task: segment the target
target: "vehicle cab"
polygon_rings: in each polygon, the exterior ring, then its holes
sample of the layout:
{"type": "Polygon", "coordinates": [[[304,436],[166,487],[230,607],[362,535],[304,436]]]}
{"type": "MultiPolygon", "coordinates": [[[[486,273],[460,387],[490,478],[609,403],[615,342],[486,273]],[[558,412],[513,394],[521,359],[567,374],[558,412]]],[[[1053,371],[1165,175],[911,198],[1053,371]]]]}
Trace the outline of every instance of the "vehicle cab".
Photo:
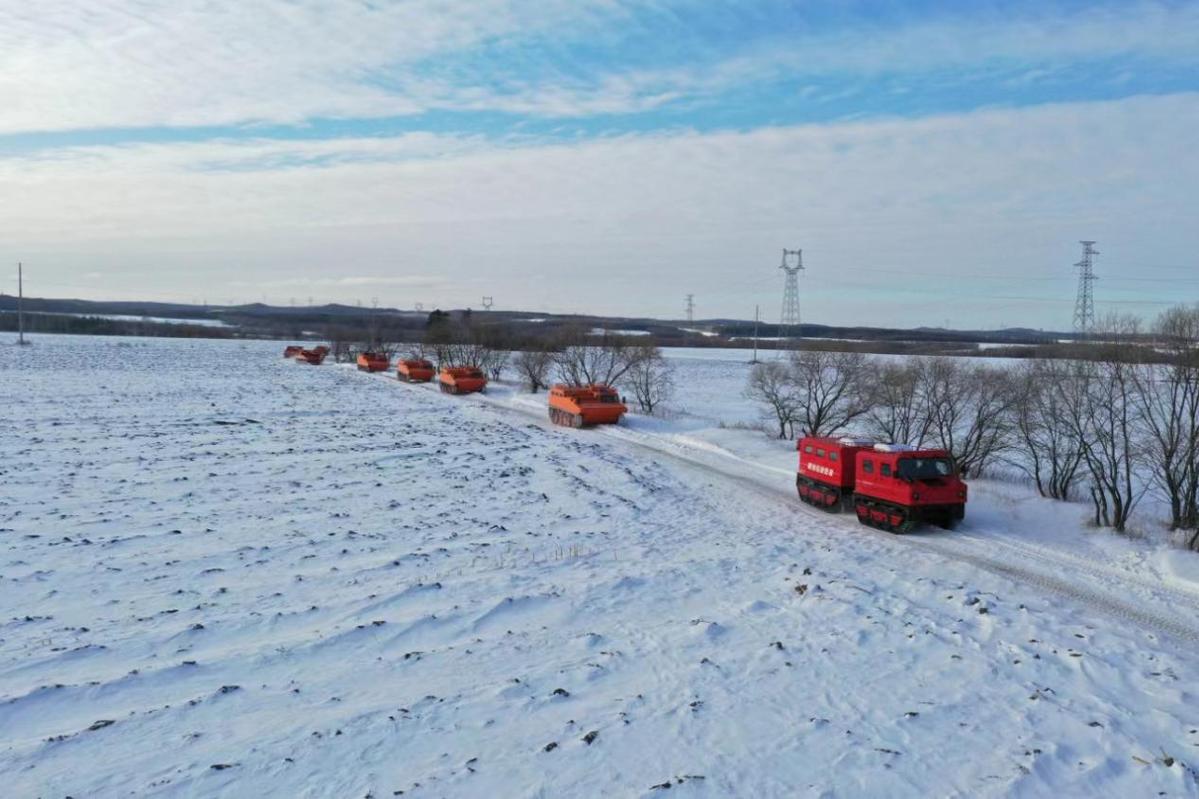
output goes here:
{"type": "Polygon", "coordinates": [[[948,525],[962,518],[967,497],[967,486],[960,478],[957,467],[949,453],[941,449],[920,449],[904,445],[888,444],[876,444],[869,450],[860,454],[856,459],[855,492],[858,496],[910,509],[912,518],[948,525]]]}

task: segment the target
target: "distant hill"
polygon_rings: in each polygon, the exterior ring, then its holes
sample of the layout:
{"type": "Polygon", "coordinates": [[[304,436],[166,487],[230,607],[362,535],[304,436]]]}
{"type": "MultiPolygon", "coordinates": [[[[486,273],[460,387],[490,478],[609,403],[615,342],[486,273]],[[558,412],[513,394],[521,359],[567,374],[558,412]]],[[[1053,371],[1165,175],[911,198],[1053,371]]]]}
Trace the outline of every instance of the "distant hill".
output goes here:
{"type": "MultiPolygon", "coordinates": [[[[326,327],[361,329],[385,327],[392,336],[414,334],[425,329],[430,312],[330,304],[315,306],[274,306],[261,303],[227,306],[131,301],[97,301],[73,299],[25,298],[25,310],[30,313],[74,315],[78,316],[147,318],[148,323],[159,327],[158,320],[170,319],[221,322],[237,331],[234,335],[287,338],[322,335],[326,327]]],[[[476,324],[501,325],[514,336],[536,338],[568,326],[617,332],[648,334],[664,346],[748,346],[756,330],[753,320],[718,318],[691,321],[637,317],[617,317],[523,311],[488,311],[453,309],[446,312],[454,318],[470,317],[476,324]]],[[[1029,345],[1051,343],[1070,334],[1019,328],[986,331],[920,327],[908,329],[861,326],[835,326],[807,323],[799,328],[802,339],[897,343],[1029,345]]],[[[774,324],[758,323],[757,334],[763,340],[795,336],[795,331],[774,324]]],[[[0,312],[16,311],[16,296],[0,294],[0,312]]]]}

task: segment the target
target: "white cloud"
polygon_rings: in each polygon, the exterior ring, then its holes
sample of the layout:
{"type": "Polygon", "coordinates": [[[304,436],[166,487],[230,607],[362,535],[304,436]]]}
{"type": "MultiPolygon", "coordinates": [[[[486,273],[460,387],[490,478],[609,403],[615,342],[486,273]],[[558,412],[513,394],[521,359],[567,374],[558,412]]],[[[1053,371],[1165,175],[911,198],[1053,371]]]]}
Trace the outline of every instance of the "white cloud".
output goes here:
{"type": "Polygon", "coordinates": [[[1140,1],[1067,14],[1056,10],[1022,17],[984,10],[943,20],[883,29],[862,25],[744,43],[738,52],[693,42],[679,52],[679,64],[640,69],[574,64],[560,42],[597,41],[620,63],[622,30],[669,38],[708,6],[693,0],[662,0],[648,5],[630,0],[423,0],[369,3],[346,0],[258,0],[207,6],[151,0],[47,0],[19,5],[12,0],[0,8],[0,133],[115,127],[214,126],[252,122],[295,124],[317,117],[370,118],[411,114],[430,109],[491,110],[555,117],[638,111],[784,76],[858,76],[940,70],[947,81],[1009,61],[1018,74],[1032,75],[1022,64],[1129,56],[1193,63],[1199,58],[1199,5],[1140,1]],[[449,65],[454,58],[493,43],[521,44],[520,59],[449,65]],[[658,6],[678,13],[649,13],[658,6]]]}
{"type": "Polygon", "coordinates": [[[434,90],[435,83],[418,78],[410,66],[433,56],[460,51],[496,37],[528,35],[572,21],[582,22],[616,4],[607,0],[422,0],[370,3],[347,0],[252,0],[225,4],[163,3],[156,0],[41,0],[33,4],[0,4],[0,132],[56,130],[101,127],[217,125],[253,121],[296,123],[314,116],[343,117],[398,115],[419,111],[424,106],[412,95],[434,90]],[[414,84],[426,88],[407,92],[401,84],[414,84]]]}
{"type": "Polygon", "coordinates": [[[1077,238],[1101,240],[1101,299],[1119,296],[1119,275],[1150,275],[1156,265],[1189,265],[1199,242],[1192,220],[1199,215],[1199,162],[1193,156],[1199,94],[977,112],[928,118],[767,129],[744,133],[625,136],[570,144],[512,142],[501,146],[452,136],[290,143],[267,141],[77,148],[0,162],[0,238],[44,280],[97,296],[79,277],[87,272],[113,272],[103,290],[124,297],[170,292],[181,300],[229,288],[244,299],[287,298],[279,281],[302,281],[326,299],[353,301],[367,288],[386,304],[467,305],[490,293],[505,307],[663,315],[675,311],[682,291],[696,293],[704,315],[748,315],[759,301],[767,314],[775,301],[777,249],[803,245],[810,261],[804,288],[807,319],[919,324],[964,316],[959,323],[1015,323],[1058,310],[997,303],[992,295],[1025,295],[1058,279],[1067,318],[1077,238]],[[231,171],[212,170],[219,163],[238,165],[231,171]],[[1001,292],[994,277],[1010,276],[1001,292]]]}

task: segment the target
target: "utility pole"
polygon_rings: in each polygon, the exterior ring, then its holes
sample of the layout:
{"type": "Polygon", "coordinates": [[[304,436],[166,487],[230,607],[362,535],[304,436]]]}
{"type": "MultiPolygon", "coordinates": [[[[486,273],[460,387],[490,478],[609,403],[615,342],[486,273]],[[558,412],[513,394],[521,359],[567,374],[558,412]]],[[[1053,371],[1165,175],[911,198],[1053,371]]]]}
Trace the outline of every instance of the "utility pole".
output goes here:
{"type": "Polygon", "coordinates": [[[785,278],[780,327],[780,336],[786,335],[781,331],[786,328],[790,328],[793,336],[802,336],[798,281],[799,272],[804,270],[802,259],[802,249],[791,250],[783,249],[782,262],[779,268],[785,273],[785,278]],[[789,265],[789,256],[795,256],[795,266],[789,265]]]}
{"type": "Polygon", "coordinates": [[[18,345],[27,345],[27,343],[24,338],[23,301],[23,264],[19,262],[18,267],[18,322],[19,334],[18,345]]]}
{"type": "Polygon", "coordinates": [[[1096,241],[1079,241],[1083,246],[1082,260],[1075,264],[1079,271],[1079,279],[1074,316],[1074,331],[1085,336],[1093,332],[1094,327],[1093,282],[1098,279],[1093,273],[1093,258],[1100,253],[1092,247],[1096,241]]]}
{"type": "Polygon", "coordinates": [[[754,346],[751,364],[755,364],[758,363],[758,338],[759,334],[760,306],[755,304],[754,346]]]}
{"type": "Polygon", "coordinates": [[[693,303],[694,295],[692,294],[686,294],[686,316],[688,323],[692,323],[694,319],[694,301],[693,303]]]}

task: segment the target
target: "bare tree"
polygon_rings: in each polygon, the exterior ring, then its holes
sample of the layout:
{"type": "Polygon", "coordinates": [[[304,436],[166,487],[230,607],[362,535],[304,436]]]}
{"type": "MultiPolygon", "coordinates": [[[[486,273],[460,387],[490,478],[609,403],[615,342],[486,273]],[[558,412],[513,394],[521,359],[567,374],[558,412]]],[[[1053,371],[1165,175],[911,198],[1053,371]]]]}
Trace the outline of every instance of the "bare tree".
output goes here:
{"type": "Polygon", "coordinates": [[[473,367],[493,373],[498,362],[500,371],[507,360],[507,351],[497,350],[495,337],[492,332],[463,320],[457,323],[441,323],[435,328],[431,328],[426,336],[426,345],[433,353],[440,366],[456,366],[473,367]]]}
{"type": "Polygon", "coordinates": [[[563,347],[554,356],[556,370],[562,382],[573,385],[600,384],[613,385],[631,369],[642,352],[630,338],[610,335],[606,333],[598,337],[591,337],[576,328],[563,334],[563,347]]]}
{"type": "Polygon", "coordinates": [[[1135,403],[1145,430],[1145,450],[1156,486],[1170,506],[1170,529],[1191,531],[1185,541],[1188,548],[1199,549],[1199,308],[1178,307],[1165,311],[1154,324],[1159,349],[1168,356],[1165,364],[1141,363],[1132,372],[1135,403]]]}
{"type": "Polygon", "coordinates": [[[860,353],[840,352],[804,351],[791,353],[789,362],[791,378],[799,407],[796,420],[801,426],[803,435],[821,436],[834,434],[844,429],[853,421],[866,413],[869,408],[863,397],[862,380],[867,362],[866,357],[860,353]]]}
{"type": "Polygon", "coordinates": [[[417,360],[428,360],[436,357],[434,350],[432,346],[423,342],[412,342],[402,345],[399,350],[405,352],[408,359],[417,360]]]}
{"type": "Polygon", "coordinates": [[[1096,526],[1110,526],[1119,533],[1125,531],[1128,519],[1145,490],[1135,476],[1139,464],[1138,419],[1134,380],[1136,351],[1130,339],[1137,331],[1137,320],[1127,317],[1109,317],[1101,322],[1097,335],[1103,343],[1098,360],[1076,363],[1070,397],[1081,403],[1071,415],[1077,437],[1081,445],[1089,479],[1096,526]]]}
{"type": "Polygon", "coordinates": [[[1009,413],[1014,403],[1015,396],[1010,375],[1002,369],[983,366],[966,366],[947,358],[936,358],[924,363],[922,375],[928,399],[931,439],[940,447],[950,452],[964,476],[976,476],[1008,445],[1009,413]]]}
{"type": "Polygon", "coordinates": [[[331,325],[325,329],[325,335],[330,345],[330,354],[336,362],[351,362],[355,360],[356,354],[354,343],[357,331],[351,328],[337,325],[331,325]]]}
{"type": "Polygon", "coordinates": [[[779,439],[794,438],[794,425],[801,407],[791,372],[782,362],[773,360],[759,363],[752,367],[745,393],[747,398],[765,404],[767,408],[767,416],[777,426],[779,439]]]}
{"type": "Polygon", "coordinates": [[[390,361],[401,350],[403,346],[400,342],[392,341],[377,337],[372,337],[364,341],[361,341],[352,348],[355,358],[358,353],[369,352],[375,353],[385,357],[390,361]]]}
{"type": "Polygon", "coordinates": [[[1036,360],[1028,363],[1014,379],[1016,392],[1012,416],[1013,437],[1017,454],[1010,462],[1031,477],[1041,495],[1060,500],[1068,500],[1082,473],[1083,455],[1082,444],[1071,421],[1067,385],[1071,379],[1071,366],[1066,362],[1036,360]]]}
{"type": "Polygon", "coordinates": [[[511,359],[511,340],[503,328],[497,325],[476,325],[471,328],[471,337],[475,342],[483,347],[483,352],[480,358],[479,368],[483,369],[494,382],[500,380],[511,359]]]}
{"type": "Polygon", "coordinates": [[[664,359],[659,348],[651,344],[638,345],[639,352],[635,354],[633,364],[623,379],[623,383],[630,388],[641,411],[650,415],[672,396],[674,388],[674,367],[664,359]]]}
{"type": "Polygon", "coordinates": [[[921,379],[922,369],[919,362],[913,361],[900,364],[872,361],[873,373],[864,392],[868,408],[864,419],[868,433],[887,442],[910,444],[914,446],[922,446],[928,437],[931,421],[927,406],[927,398],[924,391],[924,383],[921,379]]]}
{"type": "Polygon", "coordinates": [[[518,351],[513,360],[513,365],[523,383],[532,394],[548,386],[549,374],[554,361],[554,352],[546,346],[534,346],[534,348],[518,351]]]}

